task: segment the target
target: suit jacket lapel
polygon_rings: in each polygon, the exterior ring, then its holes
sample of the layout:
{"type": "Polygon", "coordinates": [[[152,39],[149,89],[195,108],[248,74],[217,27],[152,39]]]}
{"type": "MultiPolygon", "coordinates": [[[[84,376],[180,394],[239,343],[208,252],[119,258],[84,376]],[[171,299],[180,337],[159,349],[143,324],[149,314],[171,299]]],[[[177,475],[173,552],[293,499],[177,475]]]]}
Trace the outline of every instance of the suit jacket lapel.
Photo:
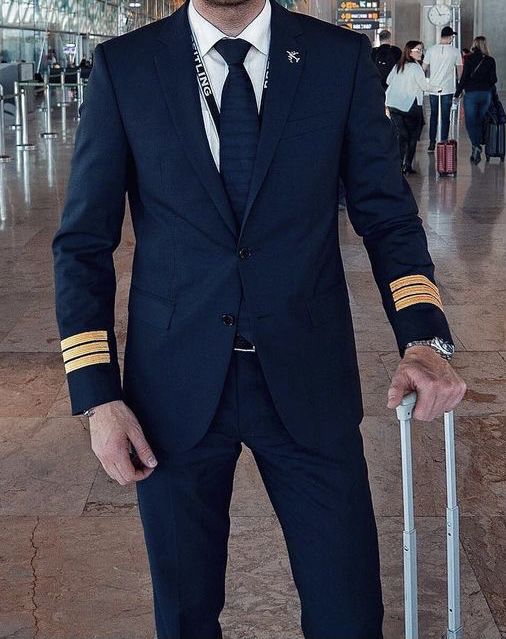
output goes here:
{"type": "Polygon", "coordinates": [[[219,173],[214,162],[205,131],[191,43],[191,31],[188,18],[187,3],[167,19],[163,25],[159,36],[158,51],[155,57],[155,62],[161,86],[175,126],[191,162],[228,228],[237,237],[238,227],[219,173]]]}
{"type": "Polygon", "coordinates": [[[268,86],[265,96],[265,102],[258,150],[249,193],[248,201],[241,228],[241,236],[255,200],[262,185],[271,162],[285,123],[288,117],[304,65],[305,55],[300,36],[302,30],[296,15],[281,7],[276,1],[272,0],[271,37],[268,86]]]}

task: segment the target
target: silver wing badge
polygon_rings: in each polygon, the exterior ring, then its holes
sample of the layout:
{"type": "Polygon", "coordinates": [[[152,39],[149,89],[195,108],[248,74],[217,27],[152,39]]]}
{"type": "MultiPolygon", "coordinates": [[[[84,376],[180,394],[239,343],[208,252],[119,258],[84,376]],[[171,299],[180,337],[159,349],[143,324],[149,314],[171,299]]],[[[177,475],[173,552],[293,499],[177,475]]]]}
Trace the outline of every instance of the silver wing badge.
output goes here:
{"type": "Polygon", "coordinates": [[[287,51],[288,57],[288,59],[292,64],[293,62],[298,63],[300,60],[300,55],[298,51],[287,51]]]}

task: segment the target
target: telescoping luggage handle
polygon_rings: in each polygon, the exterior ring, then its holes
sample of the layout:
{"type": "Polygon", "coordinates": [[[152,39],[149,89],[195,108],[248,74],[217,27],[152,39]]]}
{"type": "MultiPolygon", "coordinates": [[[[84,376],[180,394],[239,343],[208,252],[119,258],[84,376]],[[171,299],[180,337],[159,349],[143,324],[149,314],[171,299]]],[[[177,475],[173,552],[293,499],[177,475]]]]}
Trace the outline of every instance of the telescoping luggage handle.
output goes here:
{"type": "Polygon", "coordinates": [[[438,143],[441,143],[442,139],[442,90],[438,90],[438,110],[437,129],[437,133],[436,137],[438,143]]]}
{"type": "MultiPolygon", "coordinates": [[[[418,639],[418,608],[417,575],[416,533],[414,517],[411,430],[411,419],[418,396],[414,392],[404,397],[397,409],[397,416],[400,422],[403,488],[404,522],[403,542],[404,556],[405,635],[405,639],[418,639]]],[[[454,411],[445,413],[444,419],[446,459],[447,499],[446,517],[447,521],[447,564],[448,586],[448,627],[442,639],[463,639],[463,628],[461,624],[460,605],[459,525],[459,512],[457,503],[454,426],[454,411]]]]}
{"type": "MultiPolygon", "coordinates": [[[[459,134],[459,115],[458,106],[456,109],[453,104],[450,113],[450,124],[449,139],[458,140],[459,134]]],[[[437,126],[436,139],[439,144],[442,140],[442,90],[439,90],[438,95],[438,113],[437,126]]]]}

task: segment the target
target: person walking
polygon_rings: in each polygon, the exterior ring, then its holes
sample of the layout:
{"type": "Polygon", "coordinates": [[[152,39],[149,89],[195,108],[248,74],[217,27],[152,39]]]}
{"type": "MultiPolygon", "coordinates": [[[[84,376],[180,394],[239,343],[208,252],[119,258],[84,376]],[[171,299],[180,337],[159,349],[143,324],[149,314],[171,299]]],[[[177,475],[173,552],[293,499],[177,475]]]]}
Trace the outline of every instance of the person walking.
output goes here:
{"type": "Polygon", "coordinates": [[[423,102],[424,92],[438,88],[431,85],[425,75],[420,65],[420,61],[423,54],[423,47],[421,41],[408,41],[402,53],[401,58],[391,71],[387,79],[386,104],[398,135],[400,152],[401,168],[404,174],[410,175],[416,173],[412,166],[423,123],[423,102]]]}
{"type": "Polygon", "coordinates": [[[91,446],[109,476],[122,485],[135,481],[151,572],[157,639],[221,639],[219,617],[224,604],[230,503],[235,469],[243,443],[251,449],[282,527],[301,604],[301,628],[306,639],[381,639],[383,613],[377,535],[360,429],[363,414],[357,360],[346,282],[338,245],[337,184],[341,175],[346,191],[348,214],[365,244],[402,357],[385,399],[393,409],[410,390],[419,394],[415,417],[428,421],[459,404],[466,386],[448,361],[454,350],[416,202],[399,170],[398,142],[385,112],[383,92],[367,37],[287,10],[270,0],[190,0],[169,17],[97,46],[80,121],[61,225],[53,240],[57,315],[73,413],[89,415],[91,446]],[[113,254],[120,241],[127,193],[136,237],[123,376],[121,381],[114,327],[115,276],[113,254]]]}
{"type": "MultiPolygon", "coordinates": [[[[431,82],[435,86],[441,87],[441,140],[445,142],[448,138],[450,125],[450,116],[453,98],[456,88],[456,77],[460,78],[462,71],[462,59],[460,51],[453,44],[453,40],[456,33],[451,27],[447,26],[442,29],[440,43],[432,46],[427,51],[423,63],[423,70],[429,73],[431,82]]],[[[438,102],[439,98],[438,93],[430,90],[430,103],[431,111],[429,133],[429,152],[435,152],[436,139],[438,126],[438,102]]]]}
{"type": "Polygon", "coordinates": [[[372,57],[379,71],[383,87],[386,91],[387,85],[387,79],[389,74],[392,69],[398,62],[402,53],[401,49],[391,43],[392,33],[387,30],[382,30],[379,34],[380,45],[372,49],[372,57]]]}
{"type": "Polygon", "coordinates": [[[497,82],[496,63],[494,59],[490,54],[486,38],[483,36],[479,36],[474,39],[471,52],[464,64],[463,72],[454,96],[457,101],[464,92],[464,107],[466,128],[472,145],[471,162],[477,165],[481,160],[481,147],[483,140],[484,122],[491,103],[494,89],[497,82]]]}

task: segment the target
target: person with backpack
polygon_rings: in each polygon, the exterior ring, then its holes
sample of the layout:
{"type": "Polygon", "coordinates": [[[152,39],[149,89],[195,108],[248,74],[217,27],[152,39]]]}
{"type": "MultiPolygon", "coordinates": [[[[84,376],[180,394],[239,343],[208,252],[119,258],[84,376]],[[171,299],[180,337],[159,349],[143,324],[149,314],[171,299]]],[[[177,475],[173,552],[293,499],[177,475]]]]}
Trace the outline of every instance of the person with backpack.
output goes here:
{"type": "Polygon", "coordinates": [[[462,75],[455,93],[455,99],[459,99],[464,91],[464,104],[466,128],[472,145],[472,153],[470,159],[473,164],[478,164],[481,160],[481,146],[483,138],[484,123],[492,101],[493,91],[497,82],[496,65],[494,58],[490,56],[486,38],[483,36],[479,36],[474,39],[471,55],[465,61],[462,75]]]}
{"type": "Polygon", "coordinates": [[[387,79],[386,104],[392,121],[397,131],[399,142],[401,161],[401,167],[404,174],[408,175],[416,173],[412,166],[423,121],[423,102],[424,92],[440,88],[431,85],[425,75],[420,63],[423,52],[423,47],[421,41],[408,41],[399,61],[391,71],[387,79]]]}
{"type": "Polygon", "coordinates": [[[391,44],[392,33],[388,30],[384,30],[379,33],[380,46],[372,49],[372,57],[379,71],[383,88],[387,90],[387,79],[390,72],[401,58],[402,52],[400,48],[391,44]]]}
{"type": "MultiPolygon", "coordinates": [[[[453,96],[456,88],[456,72],[459,79],[462,71],[462,57],[460,52],[453,44],[453,40],[456,33],[449,25],[442,29],[440,43],[432,46],[427,50],[423,64],[424,71],[429,71],[432,84],[442,87],[441,97],[442,109],[441,118],[442,122],[441,133],[441,142],[448,139],[450,124],[450,116],[453,96]]],[[[430,142],[428,152],[435,152],[439,104],[439,94],[430,90],[430,101],[431,111],[429,136],[430,142]]]]}

